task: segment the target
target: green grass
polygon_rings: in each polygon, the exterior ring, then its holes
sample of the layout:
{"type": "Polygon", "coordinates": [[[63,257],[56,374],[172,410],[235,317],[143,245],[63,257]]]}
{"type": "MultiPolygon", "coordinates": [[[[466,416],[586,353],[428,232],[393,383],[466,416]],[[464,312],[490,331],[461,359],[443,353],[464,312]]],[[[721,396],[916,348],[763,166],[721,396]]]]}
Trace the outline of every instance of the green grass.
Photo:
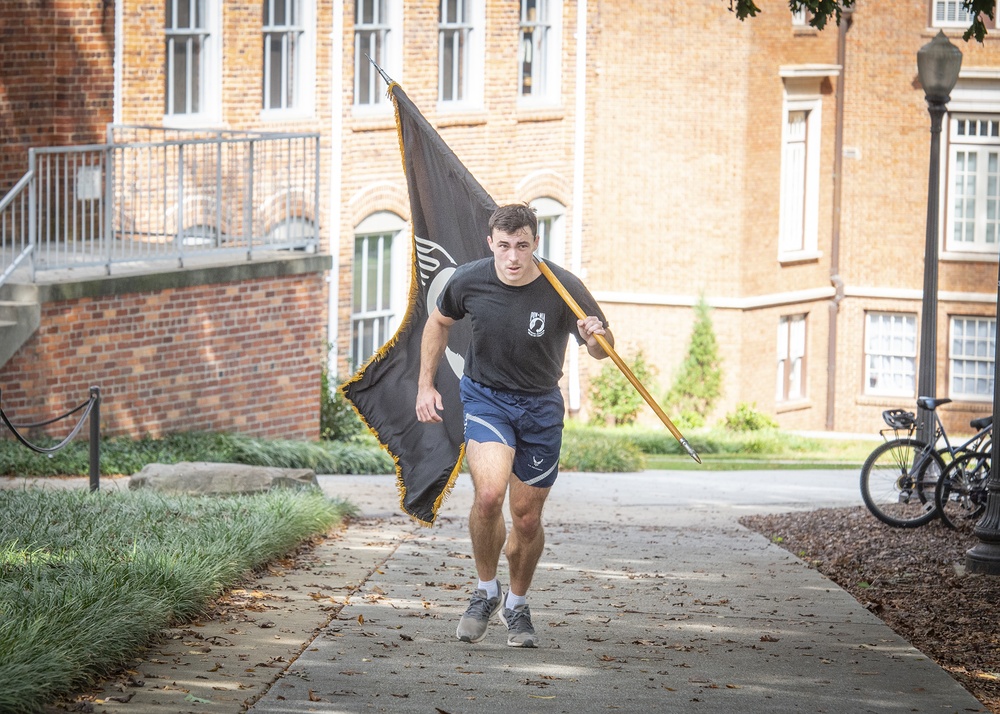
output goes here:
{"type": "MultiPolygon", "coordinates": [[[[655,429],[632,427],[604,428],[584,426],[569,422],[565,432],[560,468],[569,471],[632,472],[648,469],[699,468],[709,470],[732,469],[858,468],[876,445],[876,440],[805,437],[771,429],[736,433],[720,428],[688,432],[685,437],[703,460],[702,466],[694,462],[665,428],[655,429]]],[[[343,441],[319,441],[262,440],[240,435],[196,433],[181,433],[157,439],[148,438],[133,440],[118,437],[101,441],[101,474],[107,476],[134,474],[150,463],[174,464],[186,460],[311,469],[319,474],[393,474],[395,465],[387,454],[369,434],[343,441]]],[[[29,476],[88,475],[89,463],[88,443],[84,440],[74,442],[51,457],[40,455],[11,440],[0,440],[0,476],[29,476]]]]}
{"type": "Polygon", "coordinates": [[[772,429],[743,432],[734,432],[719,428],[698,430],[685,434],[685,438],[702,459],[702,465],[697,464],[666,429],[653,429],[633,427],[601,428],[569,425],[564,442],[563,467],[576,470],[575,461],[567,458],[579,444],[592,451],[601,443],[618,444],[620,449],[630,449],[640,454],[640,467],[629,469],[589,469],[598,470],[687,469],[720,470],[741,469],[842,468],[859,468],[878,442],[874,440],[808,437],[772,429]]]}
{"type": "MultiPolygon", "coordinates": [[[[123,437],[103,439],[101,443],[100,469],[103,476],[132,475],[150,463],[171,464],[198,461],[292,468],[308,468],[323,474],[352,474],[391,473],[395,470],[392,460],[370,435],[366,435],[346,441],[320,441],[264,440],[236,434],[178,433],[155,439],[148,437],[136,440],[123,437]]],[[[0,440],[0,475],[25,477],[31,476],[84,475],[89,474],[89,444],[85,439],[72,442],[52,456],[40,455],[12,440],[0,440]]],[[[44,446],[53,444],[40,439],[36,444],[44,446]]]]}
{"type": "MultiPolygon", "coordinates": [[[[148,491],[22,490],[0,490],[0,711],[37,712],[48,702],[117,670],[161,629],[197,615],[214,597],[352,511],[350,504],[328,501],[317,491],[279,490],[262,495],[221,498],[167,496],[148,491]]],[[[561,468],[574,471],[633,472],[648,469],[705,469],[858,468],[876,443],[870,440],[807,438],[769,429],[736,433],[720,429],[695,431],[685,436],[704,461],[696,465],[666,429],[587,427],[569,423],[565,432],[561,468]]],[[[235,435],[191,433],[135,440],[121,438],[102,440],[102,475],[136,474],[146,464],[203,461],[313,469],[317,473],[389,474],[395,470],[389,457],[369,435],[340,442],[268,441],[235,435]]],[[[16,442],[0,440],[0,476],[87,475],[89,466],[87,441],[75,442],[51,457],[36,454],[16,442]]]]}
{"type": "Polygon", "coordinates": [[[84,490],[0,489],[0,711],[41,712],[45,704],[117,670],[160,630],[198,615],[212,599],[270,561],[289,552],[306,539],[327,529],[353,511],[348,503],[328,500],[317,490],[279,489],[265,494],[224,498],[168,496],[149,491],[113,491],[93,493],[84,490]]]}

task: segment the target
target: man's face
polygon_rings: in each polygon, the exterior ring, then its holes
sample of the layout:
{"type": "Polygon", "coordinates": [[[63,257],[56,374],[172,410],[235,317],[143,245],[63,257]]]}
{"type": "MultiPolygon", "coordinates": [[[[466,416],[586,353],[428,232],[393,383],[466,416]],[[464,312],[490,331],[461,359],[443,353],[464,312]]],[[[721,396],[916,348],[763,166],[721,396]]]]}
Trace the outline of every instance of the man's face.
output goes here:
{"type": "Polygon", "coordinates": [[[521,285],[530,282],[538,275],[538,270],[533,260],[533,253],[538,245],[538,237],[531,235],[530,228],[524,227],[511,235],[495,228],[487,240],[494,257],[495,267],[498,277],[505,283],[511,285],[521,285]]]}

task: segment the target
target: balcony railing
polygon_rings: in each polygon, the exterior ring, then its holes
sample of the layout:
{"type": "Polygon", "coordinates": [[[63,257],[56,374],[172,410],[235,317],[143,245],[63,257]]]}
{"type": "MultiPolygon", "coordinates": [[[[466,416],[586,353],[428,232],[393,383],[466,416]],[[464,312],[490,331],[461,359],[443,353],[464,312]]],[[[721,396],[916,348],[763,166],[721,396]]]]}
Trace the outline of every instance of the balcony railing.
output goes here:
{"type": "Polygon", "coordinates": [[[168,129],[142,126],[111,126],[108,131],[108,144],[30,149],[28,172],[0,202],[0,285],[19,269],[27,270],[33,282],[39,271],[101,266],[109,275],[117,265],[172,260],[182,267],[187,257],[241,252],[252,260],[254,252],[281,250],[316,251],[319,245],[319,134],[286,134],[168,129]]]}

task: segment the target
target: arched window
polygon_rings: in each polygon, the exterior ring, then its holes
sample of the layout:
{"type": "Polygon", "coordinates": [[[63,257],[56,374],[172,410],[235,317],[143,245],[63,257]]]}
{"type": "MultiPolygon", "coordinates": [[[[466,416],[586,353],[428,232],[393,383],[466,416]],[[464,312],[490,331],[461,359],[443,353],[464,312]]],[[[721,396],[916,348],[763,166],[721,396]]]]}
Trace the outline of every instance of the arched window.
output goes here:
{"type": "Polygon", "coordinates": [[[404,312],[409,279],[406,262],[407,255],[404,230],[407,224],[397,215],[387,212],[379,212],[369,216],[356,227],[353,266],[353,280],[350,358],[355,369],[361,365],[379,349],[394,333],[404,312]]]}
{"type": "Polygon", "coordinates": [[[538,221],[539,246],[537,253],[542,259],[551,260],[560,265],[564,264],[565,227],[565,207],[560,203],[550,198],[544,197],[530,202],[530,206],[535,209],[538,221]]]}

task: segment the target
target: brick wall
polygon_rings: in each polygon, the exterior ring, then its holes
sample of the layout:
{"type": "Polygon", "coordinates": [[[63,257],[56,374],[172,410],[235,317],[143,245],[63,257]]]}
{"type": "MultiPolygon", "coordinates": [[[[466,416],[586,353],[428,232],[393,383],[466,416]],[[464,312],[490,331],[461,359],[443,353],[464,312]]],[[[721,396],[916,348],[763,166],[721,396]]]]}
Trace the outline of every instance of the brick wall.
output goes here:
{"type": "Polygon", "coordinates": [[[0,146],[0,197],[28,170],[28,148],[35,147],[103,142],[106,123],[112,121],[114,82],[113,62],[115,5],[111,0],[26,0],[22,2],[4,2],[0,17],[0,146]]]}
{"type": "MultiPolygon", "coordinates": [[[[28,423],[60,415],[86,399],[91,385],[100,386],[102,435],[159,436],[166,433],[186,431],[235,432],[267,438],[316,439],[319,435],[320,380],[326,333],[326,284],[322,271],[250,278],[239,280],[208,281],[153,290],[135,289],[135,278],[116,284],[115,278],[104,280],[92,295],[43,301],[40,329],[0,371],[4,411],[17,423],[28,423]]],[[[51,432],[60,437],[67,429],[62,427],[51,432]]]]}

